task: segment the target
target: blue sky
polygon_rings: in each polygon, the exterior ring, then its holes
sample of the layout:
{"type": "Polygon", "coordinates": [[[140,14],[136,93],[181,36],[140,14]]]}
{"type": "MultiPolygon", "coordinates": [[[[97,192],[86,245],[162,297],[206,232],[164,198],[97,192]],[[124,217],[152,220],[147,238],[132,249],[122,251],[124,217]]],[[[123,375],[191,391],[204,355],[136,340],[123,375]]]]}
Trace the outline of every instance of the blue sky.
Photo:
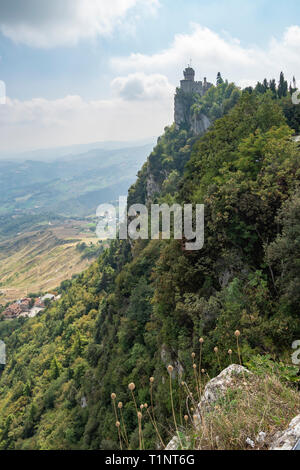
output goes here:
{"type": "Polygon", "coordinates": [[[6,82],[8,105],[0,107],[0,150],[18,150],[102,140],[123,140],[158,135],[172,120],[172,95],[190,56],[199,79],[205,75],[213,82],[218,71],[241,86],[268,77],[277,77],[282,68],[289,79],[300,73],[298,54],[300,43],[300,0],[241,0],[112,0],[51,0],[2,0],[0,7],[0,79],[6,82]]]}
{"type": "Polygon", "coordinates": [[[141,52],[145,54],[153,54],[170,45],[176,33],[189,33],[191,22],[200,24],[218,32],[238,38],[244,46],[255,44],[262,46],[268,42],[272,36],[280,36],[287,27],[296,24],[296,19],[300,17],[300,4],[299,0],[282,1],[257,0],[217,0],[213,1],[193,0],[161,0],[156,15],[145,15],[135,23],[135,32],[129,32],[118,27],[110,37],[96,37],[92,41],[83,39],[75,46],[59,46],[49,49],[33,47],[15,43],[1,34],[0,38],[1,72],[1,79],[7,83],[8,92],[12,98],[27,99],[40,96],[52,99],[62,97],[68,94],[79,94],[88,100],[106,96],[109,91],[109,80],[112,76],[109,66],[109,57],[117,55],[127,55],[133,52],[141,52]]]}

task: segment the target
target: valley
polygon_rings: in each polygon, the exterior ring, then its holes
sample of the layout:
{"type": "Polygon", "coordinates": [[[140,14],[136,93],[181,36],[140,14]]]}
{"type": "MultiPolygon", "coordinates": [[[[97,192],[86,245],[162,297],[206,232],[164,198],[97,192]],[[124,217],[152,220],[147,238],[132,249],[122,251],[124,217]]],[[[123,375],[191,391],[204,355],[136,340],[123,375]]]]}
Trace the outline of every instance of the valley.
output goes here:
{"type": "MultiPolygon", "coordinates": [[[[95,213],[98,204],[115,201],[120,195],[126,194],[129,187],[134,181],[137,173],[152,148],[152,143],[138,147],[128,147],[121,149],[95,149],[79,155],[66,155],[53,161],[15,160],[10,161],[0,160],[0,219],[11,215],[18,216],[38,215],[47,212],[56,216],[71,217],[77,216],[84,217],[95,213]]],[[[0,227],[0,238],[3,225],[7,225],[4,220],[0,227]]]]}
{"type": "Polygon", "coordinates": [[[81,272],[89,265],[94,258],[83,257],[82,252],[78,250],[78,244],[83,243],[97,247],[98,241],[93,231],[89,228],[90,222],[86,220],[67,220],[54,223],[38,230],[24,232],[12,238],[0,243],[0,306],[26,296],[30,293],[43,292],[57,288],[63,280],[72,279],[72,276],[81,272]]]}
{"type": "MultiPolygon", "coordinates": [[[[104,203],[114,203],[120,195],[126,194],[129,186],[133,183],[137,172],[146,159],[147,155],[152,148],[152,144],[134,145],[123,148],[115,148],[116,144],[111,143],[111,148],[88,148],[84,153],[61,155],[60,157],[43,160],[0,160],[0,307],[26,296],[30,293],[45,292],[59,287],[60,283],[83,271],[98,256],[102,249],[95,235],[96,220],[95,216],[98,205],[104,203]]],[[[58,149],[56,154],[60,155],[62,150],[58,149]]],[[[41,150],[41,157],[46,153],[41,150]]]]}

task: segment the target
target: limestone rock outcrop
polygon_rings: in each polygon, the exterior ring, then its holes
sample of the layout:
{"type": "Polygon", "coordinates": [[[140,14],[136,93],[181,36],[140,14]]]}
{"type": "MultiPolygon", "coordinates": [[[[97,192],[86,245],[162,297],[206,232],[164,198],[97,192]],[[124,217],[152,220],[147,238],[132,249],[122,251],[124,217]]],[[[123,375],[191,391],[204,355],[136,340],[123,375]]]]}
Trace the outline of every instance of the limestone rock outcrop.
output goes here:
{"type": "Polygon", "coordinates": [[[288,428],[284,432],[280,432],[276,434],[271,445],[270,450],[293,450],[296,445],[300,439],[300,415],[297,415],[291,422],[288,428]]]}
{"type": "Polygon", "coordinates": [[[205,387],[204,391],[203,396],[199,405],[199,408],[208,408],[214,403],[225,395],[228,389],[232,386],[234,382],[237,377],[243,380],[247,376],[252,373],[242,366],[240,365],[233,364],[221,372],[218,376],[209,381],[205,387]]]}

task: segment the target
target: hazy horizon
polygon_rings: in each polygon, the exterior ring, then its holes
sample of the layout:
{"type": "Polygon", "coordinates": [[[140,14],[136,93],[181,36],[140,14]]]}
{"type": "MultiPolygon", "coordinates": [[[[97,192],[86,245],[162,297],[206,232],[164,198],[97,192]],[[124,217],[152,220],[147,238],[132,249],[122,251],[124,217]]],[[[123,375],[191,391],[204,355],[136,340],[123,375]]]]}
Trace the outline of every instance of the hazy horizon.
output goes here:
{"type": "Polygon", "coordinates": [[[209,3],[203,0],[127,0],[108,2],[101,0],[54,0],[50,3],[33,0],[0,2],[0,51],[1,63],[0,80],[6,83],[6,104],[0,104],[0,154],[18,153],[31,149],[44,149],[103,141],[132,141],[162,134],[165,126],[173,123],[173,96],[181,78],[183,70],[191,60],[199,81],[205,77],[214,84],[219,71],[224,78],[241,86],[251,85],[266,78],[278,80],[282,69],[288,82],[300,76],[298,55],[300,44],[299,1],[288,0],[282,8],[282,2],[266,0],[258,2],[247,0],[243,1],[243,14],[238,14],[241,4],[235,0],[215,0],[209,3]]]}
{"type": "Polygon", "coordinates": [[[152,138],[133,141],[113,141],[93,142],[55,147],[30,149],[19,152],[0,152],[0,161],[10,160],[17,161],[28,159],[39,161],[56,160],[54,159],[65,158],[69,156],[79,156],[93,150],[97,150],[110,151],[134,148],[139,147],[145,147],[151,144],[155,144],[157,137],[152,137],[152,138]]]}

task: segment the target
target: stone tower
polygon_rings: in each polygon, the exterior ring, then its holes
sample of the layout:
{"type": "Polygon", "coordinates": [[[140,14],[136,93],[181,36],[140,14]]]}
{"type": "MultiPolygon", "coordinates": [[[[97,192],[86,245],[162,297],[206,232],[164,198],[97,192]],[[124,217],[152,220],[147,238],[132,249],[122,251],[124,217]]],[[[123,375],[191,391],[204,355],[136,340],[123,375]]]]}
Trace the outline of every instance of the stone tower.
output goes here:
{"type": "Polygon", "coordinates": [[[175,97],[175,123],[178,128],[182,125],[185,125],[191,128],[195,133],[199,134],[206,131],[210,124],[209,119],[205,116],[201,116],[198,118],[192,115],[191,111],[191,107],[194,101],[194,95],[197,94],[203,96],[213,84],[208,83],[206,77],[203,81],[195,81],[195,70],[189,66],[183,71],[184,79],[180,83],[180,88],[178,88],[175,97]]]}

